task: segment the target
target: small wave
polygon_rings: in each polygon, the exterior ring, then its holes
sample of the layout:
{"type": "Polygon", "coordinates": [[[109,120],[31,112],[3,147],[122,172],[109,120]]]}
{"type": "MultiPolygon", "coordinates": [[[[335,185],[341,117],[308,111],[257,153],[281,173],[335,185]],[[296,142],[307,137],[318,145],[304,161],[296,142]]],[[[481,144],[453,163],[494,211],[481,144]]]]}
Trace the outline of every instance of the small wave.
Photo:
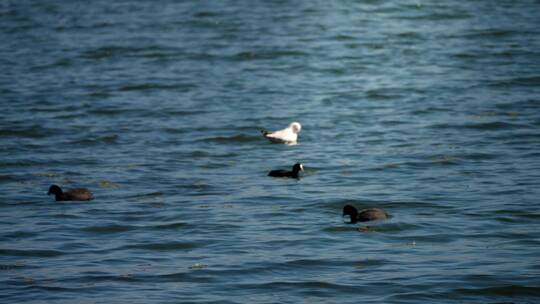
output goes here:
{"type": "Polygon", "coordinates": [[[399,38],[410,39],[419,39],[423,38],[421,34],[419,32],[407,31],[406,32],[402,32],[397,34],[397,35],[399,38]]]}
{"type": "Polygon", "coordinates": [[[86,281],[91,283],[102,282],[112,281],[123,282],[136,282],[141,280],[141,277],[135,274],[127,273],[129,274],[113,275],[95,275],[85,276],[78,278],[81,281],[86,281]]]}
{"type": "Polygon", "coordinates": [[[489,84],[490,87],[500,88],[503,87],[510,87],[514,86],[523,87],[536,87],[540,86],[540,76],[534,76],[530,77],[518,77],[500,80],[494,81],[489,84]]]}
{"type": "Polygon", "coordinates": [[[56,250],[48,250],[30,249],[26,250],[8,249],[0,249],[0,256],[13,256],[34,257],[54,257],[64,255],[64,253],[60,251],[56,250]]]}
{"type": "Polygon", "coordinates": [[[165,274],[149,275],[138,273],[130,273],[119,275],[95,275],[85,276],[79,279],[89,282],[96,282],[117,281],[126,282],[124,281],[133,282],[154,282],[158,283],[169,282],[201,282],[201,283],[214,281],[214,279],[210,277],[206,276],[193,276],[188,273],[180,272],[175,273],[169,273],[165,274]]]}
{"type": "Polygon", "coordinates": [[[383,164],[379,165],[369,168],[365,169],[368,171],[381,171],[390,170],[399,169],[401,165],[400,163],[386,163],[388,164],[383,164]]]}
{"type": "Polygon", "coordinates": [[[156,251],[168,251],[185,250],[189,250],[194,249],[200,247],[200,244],[195,243],[191,242],[171,242],[167,243],[159,243],[141,244],[129,245],[122,248],[123,249],[140,249],[156,251]]]}
{"type": "MultiPolygon", "coordinates": [[[[462,35],[461,36],[461,37],[470,38],[498,38],[509,37],[517,35],[523,35],[528,33],[524,31],[505,30],[497,29],[488,29],[486,30],[481,30],[471,31],[462,35]]],[[[533,34],[537,34],[535,33],[530,33],[533,34]]]]}
{"type": "Polygon", "coordinates": [[[454,290],[457,294],[461,293],[469,295],[482,296],[505,296],[512,297],[535,296],[540,296],[540,290],[539,286],[510,285],[495,287],[481,288],[475,288],[477,289],[469,288],[462,288],[454,290]]]}
{"type": "Polygon", "coordinates": [[[484,130],[489,130],[487,131],[495,130],[516,129],[525,127],[525,125],[500,121],[495,121],[491,122],[477,123],[457,124],[443,123],[434,124],[429,127],[439,129],[463,129],[484,130]]]}
{"type": "Polygon", "coordinates": [[[24,181],[24,179],[18,176],[14,175],[0,174],[0,182],[4,183],[15,182],[20,182],[24,181]]]}
{"type": "Polygon", "coordinates": [[[420,169],[432,167],[434,165],[453,165],[455,164],[449,161],[446,161],[443,159],[432,158],[431,160],[427,160],[410,161],[406,161],[394,164],[394,166],[396,166],[401,168],[412,169],[410,168],[416,169],[420,169]]]}
{"type": "Polygon", "coordinates": [[[521,221],[521,223],[524,219],[527,220],[540,220],[540,214],[532,213],[531,213],[527,210],[506,210],[500,209],[502,210],[496,210],[493,214],[500,216],[504,216],[505,219],[510,219],[509,217],[512,217],[511,221],[521,221]],[[520,218],[520,220],[517,219],[520,218]]]}
{"type": "Polygon", "coordinates": [[[196,88],[196,85],[192,84],[170,84],[148,83],[144,83],[142,84],[138,84],[126,85],[119,88],[119,91],[123,91],[127,92],[132,91],[144,91],[165,90],[178,91],[187,92],[191,90],[196,88]]]}
{"type": "Polygon", "coordinates": [[[126,47],[114,46],[104,46],[92,50],[83,52],[80,56],[84,59],[96,60],[105,59],[116,56],[121,55],[133,54],[141,50],[141,48],[126,47]]]}
{"type": "Polygon", "coordinates": [[[467,13],[463,12],[458,12],[454,13],[431,13],[416,15],[402,15],[394,18],[401,20],[413,20],[417,22],[417,21],[422,20],[435,21],[439,22],[443,20],[454,20],[467,19],[471,17],[471,15],[467,13]]]}
{"type": "Polygon", "coordinates": [[[487,130],[491,130],[512,129],[525,127],[523,125],[512,123],[497,121],[493,122],[492,122],[473,124],[469,124],[465,125],[465,127],[470,129],[487,130]]]}
{"type": "Polygon", "coordinates": [[[340,34],[335,36],[332,38],[338,41],[348,41],[355,40],[357,39],[353,36],[344,34],[340,34]]]}
{"type": "Polygon", "coordinates": [[[3,235],[3,237],[7,238],[16,239],[20,239],[33,237],[38,235],[39,234],[35,232],[23,231],[12,231],[14,232],[10,232],[3,235]]]}
{"type": "Polygon", "coordinates": [[[61,59],[54,61],[56,62],[35,66],[31,67],[31,71],[38,71],[55,68],[64,68],[72,66],[74,62],[72,59],[68,58],[63,58],[61,59]]]}
{"type": "Polygon", "coordinates": [[[72,144],[93,145],[104,143],[109,144],[116,143],[116,142],[119,137],[118,135],[114,134],[112,135],[108,135],[99,137],[78,139],[71,142],[69,143],[72,144]]]}
{"type": "Polygon", "coordinates": [[[193,17],[198,18],[204,18],[215,17],[220,16],[217,13],[209,11],[202,11],[193,14],[193,17]]]}
{"type": "Polygon", "coordinates": [[[380,90],[370,90],[366,92],[366,96],[368,99],[377,100],[387,100],[398,99],[402,97],[402,95],[391,90],[382,89],[380,90]]]}
{"type": "Polygon", "coordinates": [[[459,159],[453,156],[447,155],[442,155],[440,156],[436,156],[431,159],[431,163],[433,164],[444,165],[456,165],[460,163],[459,159]]]}
{"type": "Polygon", "coordinates": [[[452,54],[451,56],[458,59],[475,59],[483,57],[479,54],[473,53],[457,52],[459,53],[452,54]]]}
{"type": "Polygon", "coordinates": [[[525,100],[520,100],[516,101],[501,103],[496,104],[496,108],[501,110],[508,111],[517,111],[515,110],[524,111],[529,109],[534,110],[538,110],[539,108],[539,104],[537,100],[533,99],[523,99],[525,100]]]}
{"type": "Polygon", "coordinates": [[[337,292],[342,293],[347,293],[353,291],[358,292],[362,288],[358,286],[354,286],[318,281],[276,281],[272,282],[257,284],[238,284],[237,287],[242,289],[253,290],[264,290],[285,291],[290,289],[297,290],[303,290],[312,293],[316,291],[317,293],[326,292],[330,295],[337,292]]]}
{"type": "Polygon", "coordinates": [[[196,151],[191,151],[187,156],[195,159],[199,158],[203,158],[210,157],[211,155],[209,152],[200,150],[194,150],[196,151]]]}
{"type": "Polygon", "coordinates": [[[110,224],[112,225],[97,226],[93,226],[82,228],[81,231],[99,234],[106,234],[119,233],[133,230],[137,228],[138,227],[126,225],[110,224]]]}
{"type": "Polygon", "coordinates": [[[159,191],[156,191],[152,192],[140,194],[131,195],[130,198],[138,198],[142,199],[147,198],[161,197],[165,194],[163,192],[159,191]]]}
{"type": "Polygon", "coordinates": [[[247,51],[238,53],[232,57],[234,59],[245,60],[270,60],[277,59],[283,57],[305,57],[307,54],[301,51],[282,51],[271,51],[257,52],[247,51]]]}
{"type": "Polygon", "coordinates": [[[294,260],[285,262],[286,267],[291,267],[295,269],[299,267],[303,267],[307,268],[323,266],[333,267],[338,266],[348,266],[350,265],[350,261],[343,260],[335,261],[337,260],[319,259],[296,259],[298,260],[294,260]]]}
{"type": "MultiPolygon", "coordinates": [[[[176,116],[181,117],[194,115],[205,114],[209,112],[202,110],[164,110],[164,112],[168,115],[175,117],[176,116]]],[[[184,132],[186,131],[184,130],[183,130],[184,132]]]]}
{"type": "Polygon", "coordinates": [[[362,44],[368,49],[375,50],[381,50],[385,48],[385,44],[383,43],[369,42],[371,43],[366,43],[362,44]]]}
{"type": "Polygon", "coordinates": [[[30,284],[31,283],[33,284],[25,289],[29,290],[34,289],[52,292],[79,292],[84,289],[87,289],[85,288],[69,288],[57,286],[42,285],[38,285],[34,283],[32,279],[28,278],[30,284]]]}
{"type": "MultiPolygon", "coordinates": [[[[346,224],[330,228],[324,229],[327,232],[345,232],[358,231],[363,232],[386,233],[396,233],[409,232],[423,229],[423,226],[419,224],[403,223],[395,223],[381,222],[374,225],[370,225],[370,224],[366,222],[359,225],[352,225],[346,224]]],[[[391,216],[394,217],[395,215],[391,216]]]]}
{"type": "Polygon", "coordinates": [[[205,138],[198,141],[201,141],[206,142],[227,143],[246,143],[258,141],[262,138],[259,136],[252,136],[241,134],[236,134],[238,135],[226,136],[221,136],[217,137],[205,138]]]}
{"type": "Polygon", "coordinates": [[[51,130],[38,125],[29,126],[20,128],[11,128],[7,127],[0,129],[0,137],[8,137],[27,138],[31,138],[35,139],[47,137],[50,134],[55,134],[54,130],[51,130]]]}
{"type": "Polygon", "coordinates": [[[321,231],[328,233],[334,233],[349,232],[357,230],[357,227],[353,225],[339,225],[341,226],[336,226],[326,227],[321,231]]]}
{"type": "MultiPolygon", "coordinates": [[[[419,231],[423,229],[425,229],[425,225],[421,224],[411,223],[401,223],[383,222],[380,224],[375,226],[371,226],[368,224],[365,226],[370,226],[373,230],[374,232],[389,233],[397,233],[404,232],[419,231]]],[[[397,217],[394,213],[393,217],[397,217]]]]}
{"type": "Polygon", "coordinates": [[[18,269],[24,268],[26,267],[25,264],[21,263],[16,263],[14,264],[0,264],[0,271],[6,271],[18,269]]]}
{"type": "Polygon", "coordinates": [[[75,294],[88,293],[97,294],[101,290],[100,287],[93,286],[73,287],[58,286],[42,284],[46,282],[36,282],[33,278],[28,277],[23,279],[26,281],[24,282],[31,285],[25,287],[24,290],[29,293],[32,290],[36,290],[49,292],[68,293],[77,293],[75,294]]]}
{"type": "Polygon", "coordinates": [[[158,230],[175,230],[183,228],[190,227],[191,225],[187,223],[181,222],[172,222],[174,223],[169,223],[156,225],[148,226],[146,228],[158,230]]]}
{"type": "Polygon", "coordinates": [[[458,154],[454,157],[460,158],[458,159],[472,160],[476,161],[483,160],[491,160],[497,158],[497,155],[492,153],[472,152],[474,153],[466,153],[458,154]]]}
{"type": "Polygon", "coordinates": [[[437,114],[442,112],[443,113],[451,111],[451,109],[442,107],[435,107],[431,106],[433,107],[428,107],[424,108],[411,110],[410,114],[411,113],[413,115],[420,115],[437,114]]]}
{"type": "MultiPolygon", "coordinates": [[[[153,282],[188,282],[205,283],[209,283],[217,281],[214,277],[201,275],[191,275],[188,273],[178,272],[174,273],[155,275],[151,275],[141,276],[141,280],[153,282]]],[[[201,269],[197,269],[198,272],[201,269]]]]}
{"type": "Polygon", "coordinates": [[[178,57],[179,55],[183,55],[182,50],[172,47],[165,47],[161,45],[149,45],[133,47],[115,46],[109,45],[111,46],[104,46],[80,53],[80,58],[90,60],[102,60],[117,57],[123,57],[158,58],[170,58],[172,59],[178,57]]]}
{"type": "MultiPolygon", "coordinates": [[[[179,135],[180,134],[184,134],[188,133],[188,131],[182,128],[165,127],[159,130],[169,134],[179,135]]],[[[189,115],[191,114],[186,114],[189,115]]]]}
{"type": "Polygon", "coordinates": [[[72,214],[60,213],[59,214],[55,214],[51,216],[54,218],[59,219],[78,219],[83,217],[76,215],[72,214]]]}
{"type": "MultiPolygon", "coordinates": [[[[385,126],[398,126],[408,124],[409,122],[401,120],[385,120],[381,121],[381,124],[385,126]]],[[[407,145],[409,145],[409,143],[404,144],[407,145]]]]}
{"type": "Polygon", "coordinates": [[[495,220],[502,223],[520,223],[523,221],[514,218],[505,216],[500,216],[502,217],[496,217],[495,220]]]}
{"type": "Polygon", "coordinates": [[[111,106],[113,107],[102,107],[94,109],[88,111],[88,114],[107,116],[114,116],[119,114],[124,115],[128,113],[134,113],[140,111],[136,109],[130,109],[126,107],[122,108],[121,107],[117,107],[111,106]]]}

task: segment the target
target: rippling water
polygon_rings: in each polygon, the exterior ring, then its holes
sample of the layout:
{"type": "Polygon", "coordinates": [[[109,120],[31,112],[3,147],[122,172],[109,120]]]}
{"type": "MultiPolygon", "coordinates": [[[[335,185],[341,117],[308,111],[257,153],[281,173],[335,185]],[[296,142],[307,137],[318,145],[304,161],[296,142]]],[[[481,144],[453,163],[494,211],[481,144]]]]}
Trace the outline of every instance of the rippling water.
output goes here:
{"type": "Polygon", "coordinates": [[[1,1],[0,11],[0,293],[3,303],[300,303],[537,303],[540,299],[540,73],[540,3],[536,1],[381,1],[166,1],[1,1]],[[350,225],[340,217],[344,204],[383,208],[394,217],[381,223],[350,225]],[[297,146],[274,145],[261,138],[259,129],[281,129],[296,119],[304,126],[297,146]],[[45,193],[53,182],[64,187],[89,187],[97,198],[91,202],[57,203],[45,193]],[[299,160],[307,169],[300,181],[267,178],[270,169],[287,168],[299,160]]]}

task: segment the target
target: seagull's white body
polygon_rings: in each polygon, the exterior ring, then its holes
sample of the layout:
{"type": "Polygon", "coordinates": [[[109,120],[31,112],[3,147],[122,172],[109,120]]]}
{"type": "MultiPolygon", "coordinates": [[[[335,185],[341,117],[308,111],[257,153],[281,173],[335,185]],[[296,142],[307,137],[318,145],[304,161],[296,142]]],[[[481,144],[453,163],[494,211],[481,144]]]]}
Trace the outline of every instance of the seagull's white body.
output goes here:
{"type": "Polygon", "coordinates": [[[262,131],[264,137],[268,139],[273,142],[279,143],[292,144],[296,144],[297,142],[298,134],[301,129],[301,125],[297,122],[292,122],[287,128],[277,131],[272,132],[262,131]]]}

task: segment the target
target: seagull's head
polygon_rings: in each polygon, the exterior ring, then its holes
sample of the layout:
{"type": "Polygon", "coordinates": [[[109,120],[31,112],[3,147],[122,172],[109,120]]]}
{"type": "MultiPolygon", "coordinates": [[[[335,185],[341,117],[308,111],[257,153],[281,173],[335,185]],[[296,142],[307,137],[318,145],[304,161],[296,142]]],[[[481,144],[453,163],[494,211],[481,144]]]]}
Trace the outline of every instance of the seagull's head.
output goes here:
{"type": "Polygon", "coordinates": [[[294,133],[298,134],[301,130],[301,124],[298,122],[294,122],[289,125],[289,128],[291,128],[293,132],[294,133]]]}

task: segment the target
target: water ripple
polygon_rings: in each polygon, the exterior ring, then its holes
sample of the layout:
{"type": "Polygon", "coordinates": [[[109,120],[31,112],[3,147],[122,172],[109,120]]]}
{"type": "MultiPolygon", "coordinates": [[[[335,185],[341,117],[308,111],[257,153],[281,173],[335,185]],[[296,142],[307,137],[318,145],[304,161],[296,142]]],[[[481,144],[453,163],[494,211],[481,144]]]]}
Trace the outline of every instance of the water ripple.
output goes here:
{"type": "Polygon", "coordinates": [[[160,243],[138,244],[128,245],[121,248],[122,249],[141,249],[155,251],[166,251],[187,250],[191,250],[202,246],[201,244],[190,242],[170,242],[166,243],[160,243]]]}
{"type": "Polygon", "coordinates": [[[11,249],[0,249],[0,255],[3,256],[8,256],[31,257],[55,257],[64,255],[66,253],[59,251],[55,250],[51,250],[29,249],[25,250],[11,249]]]}

